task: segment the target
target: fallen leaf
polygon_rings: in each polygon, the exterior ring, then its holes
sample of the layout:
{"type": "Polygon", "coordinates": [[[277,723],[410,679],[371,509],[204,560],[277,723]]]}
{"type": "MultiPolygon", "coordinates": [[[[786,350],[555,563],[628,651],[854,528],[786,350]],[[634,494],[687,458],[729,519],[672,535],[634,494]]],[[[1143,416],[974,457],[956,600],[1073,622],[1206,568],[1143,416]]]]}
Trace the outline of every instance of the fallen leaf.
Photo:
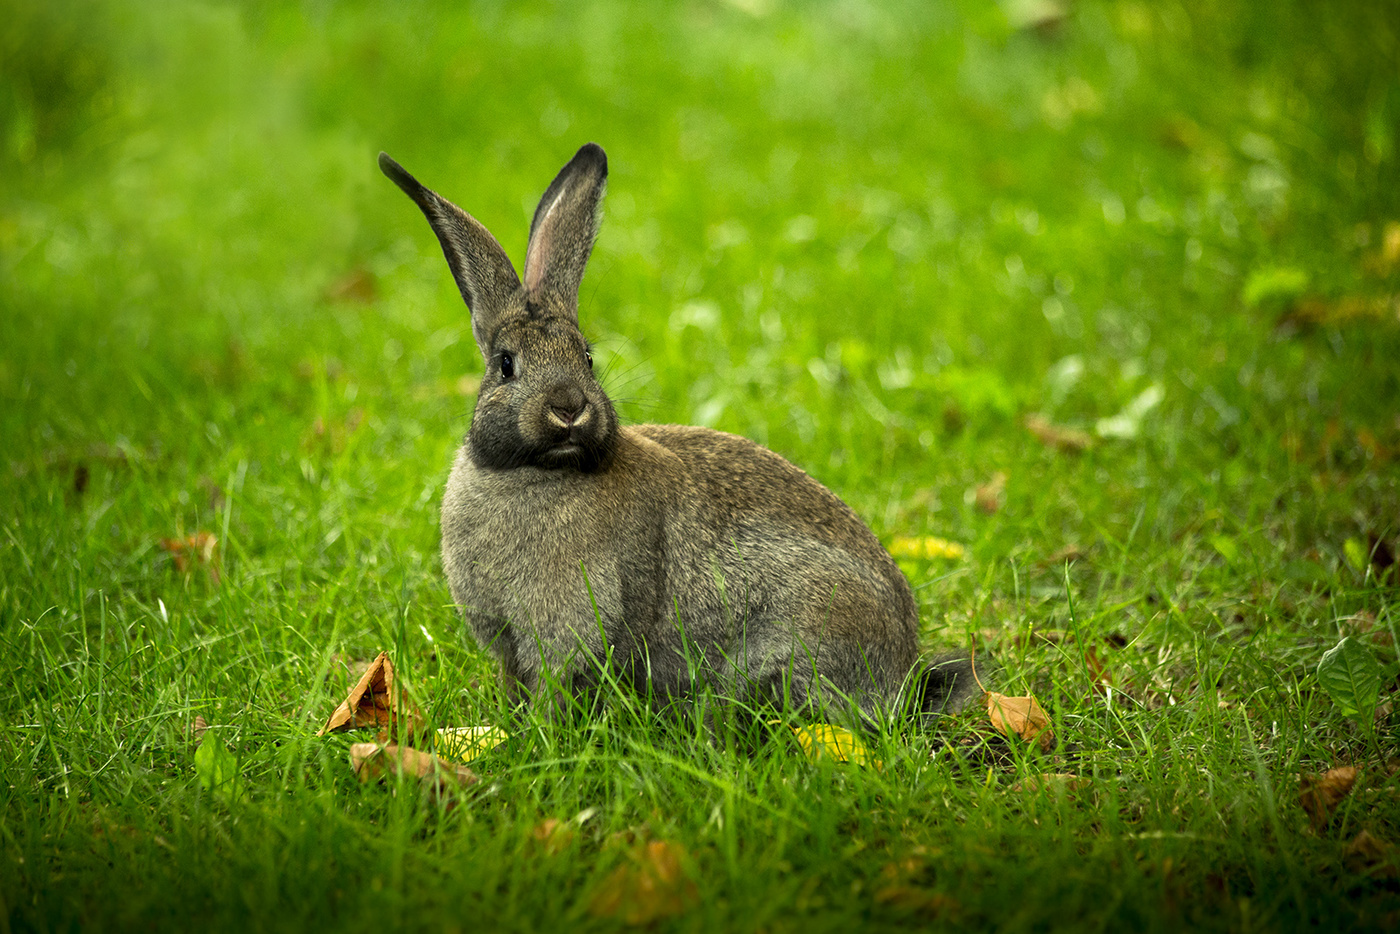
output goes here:
{"type": "Polygon", "coordinates": [[[987,514],[995,514],[1001,507],[1004,501],[1004,497],[1008,476],[1004,471],[997,471],[989,481],[976,488],[973,499],[976,506],[979,510],[987,514]]]}
{"type": "Polygon", "coordinates": [[[1027,634],[1017,634],[1014,640],[1017,645],[1028,644],[1058,645],[1067,641],[1069,637],[1065,631],[1057,629],[1047,629],[1043,630],[1034,630],[1027,634]]]}
{"type": "Polygon", "coordinates": [[[632,926],[646,925],[661,918],[679,915],[693,906],[698,899],[697,886],[684,873],[681,865],[685,850],[678,844],[665,841],[649,841],[634,848],[628,855],[627,860],[610,874],[595,893],[589,905],[589,913],[595,917],[617,918],[632,926]]]}
{"type": "Polygon", "coordinates": [[[994,692],[986,692],[984,700],[992,726],[1007,736],[1018,736],[1027,741],[1037,741],[1041,751],[1048,751],[1053,742],[1053,734],[1048,717],[1033,696],[1010,697],[994,692]]]}
{"type": "Polygon", "coordinates": [[[443,785],[469,785],[478,782],[477,776],[467,767],[449,762],[433,754],[399,745],[374,743],[355,743],[350,748],[350,763],[354,772],[362,783],[375,779],[382,779],[394,774],[401,774],[437,782],[443,785]]]}
{"type": "Polygon", "coordinates": [[[1317,670],[1318,681],[1329,696],[1345,715],[1360,721],[1371,717],[1377,703],[1384,673],[1373,653],[1351,637],[1344,637],[1339,643],[1323,655],[1317,670]]]}
{"type": "Polygon", "coordinates": [[[931,536],[924,537],[897,537],[890,543],[889,552],[892,557],[908,559],[959,559],[965,556],[965,548],[960,544],[931,536]]]}
{"type": "Polygon", "coordinates": [[[242,778],[236,756],[215,736],[206,736],[195,751],[194,760],[196,774],[205,791],[228,803],[240,801],[246,797],[246,786],[242,778]]]}
{"type": "Polygon", "coordinates": [[[961,907],[960,903],[954,898],[945,894],[926,890],[916,886],[904,884],[886,886],[874,891],[874,899],[876,903],[898,911],[917,914],[930,918],[943,917],[957,912],[961,907]]]}
{"type": "Polygon", "coordinates": [[[382,652],[370,665],[350,692],[347,698],[333,713],[317,735],[366,727],[386,727],[395,733],[413,734],[422,719],[401,691],[395,691],[393,666],[386,653],[382,652]],[[395,705],[402,705],[403,710],[397,710],[395,705]]]}
{"type": "Polygon", "coordinates": [[[219,584],[219,577],[217,551],[218,540],[211,532],[201,531],[183,538],[171,538],[161,539],[160,547],[169,553],[177,570],[184,573],[202,565],[206,569],[213,584],[219,584]]]}
{"type": "Polygon", "coordinates": [[[802,726],[793,726],[792,730],[808,759],[815,762],[827,756],[839,763],[849,762],[861,766],[872,766],[877,769],[882,768],[882,762],[874,759],[865,743],[850,730],[825,723],[815,723],[802,726]]]}
{"type": "Polygon", "coordinates": [[[1326,827],[1335,809],[1352,790],[1359,772],[1355,766],[1343,766],[1330,769],[1321,775],[1310,773],[1300,774],[1299,789],[1300,804],[1308,815],[1314,830],[1320,832],[1326,827]]]}
{"type": "Polygon", "coordinates": [[[1029,776],[1011,784],[1011,792],[1057,792],[1076,793],[1092,786],[1091,780],[1071,773],[1049,773],[1029,776]]]}
{"type": "Polygon", "coordinates": [[[1065,564],[1074,562],[1086,556],[1088,551],[1076,543],[1069,543],[1053,553],[1047,558],[1037,563],[1038,567],[1061,567],[1065,564]]]}
{"type": "Polygon", "coordinates": [[[1080,429],[1056,425],[1041,415],[1033,414],[1026,417],[1025,426],[1040,442],[1049,447],[1066,452],[1075,453],[1081,452],[1093,446],[1094,438],[1087,432],[1080,429]]]}
{"type": "Polygon", "coordinates": [[[1338,326],[1366,320],[1382,320],[1400,317],[1400,301],[1394,296],[1360,296],[1352,295],[1333,298],[1314,296],[1301,297],[1291,302],[1276,323],[1276,329],[1285,333],[1318,326],[1338,326]]]}
{"type": "Polygon", "coordinates": [[[496,726],[484,725],[482,726],[441,728],[437,730],[435,736],[435,751],[443,757],[457,762],[468,763],[484,755],[510,739],[510,734],[496,726]]]}
{"type": "Polygon", "coordinates": [[[357,268],[348,272],[331,284],[326,291],[326,297],[333,301],[344,301],[365,304],[372,302],[377,296],[377,280],[371,272],[362,268],[357,268]]]}
{"type": "Polygon", "coordinates": [[[556,855],[568,848],[575,835],[575,829],[572,824],[556,818],[547,818],[532,829],[531,836],[534,840],[540,843],[545,854],[551,856],[556,855]]]}
{"type": "Polygon", "coordinates": [[[1398,875],[1395,857],[1395,847],[1363,829],[1357,835],[1347,846],[1344,852],[1344,863],[1351,872],[1360,875],[1367,875],[1373,878],[1394,878],[1398,875]]]}
{"type": "Polygon", "coordinates": [[[1084,660],[1095,691],[1100,694],[1105,693],[1114,686],[1114,677],[1112,673],[1100,659],[1095,646],[1089,645],[1084,654],[1084,660]]]}

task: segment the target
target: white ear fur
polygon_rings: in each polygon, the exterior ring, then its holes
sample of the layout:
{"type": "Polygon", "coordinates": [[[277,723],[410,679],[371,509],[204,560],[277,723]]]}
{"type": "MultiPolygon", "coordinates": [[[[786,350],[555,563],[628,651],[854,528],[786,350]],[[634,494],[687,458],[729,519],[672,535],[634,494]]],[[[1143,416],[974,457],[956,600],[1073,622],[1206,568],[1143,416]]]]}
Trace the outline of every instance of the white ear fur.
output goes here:
{"type": "Polygon", "coordinates": [[[544,273],[552,245],[553,218],[568,191],[568,186],[566,182],[536,225],[536,233],[531,237],[527,250],[524,268],[524,286],[527,292],[534,293],[538,290],[544,278],[544,273]]]}

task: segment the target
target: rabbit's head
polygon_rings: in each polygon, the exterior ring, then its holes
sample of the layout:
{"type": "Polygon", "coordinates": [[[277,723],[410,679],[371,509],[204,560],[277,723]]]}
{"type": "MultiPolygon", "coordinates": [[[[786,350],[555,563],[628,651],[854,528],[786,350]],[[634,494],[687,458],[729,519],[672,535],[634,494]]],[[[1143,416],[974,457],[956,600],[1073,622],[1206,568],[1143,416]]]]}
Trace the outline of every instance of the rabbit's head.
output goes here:
{"type": "Polygon", "coordinates": [[[379,168],[419,205],[434,230],[470,313],[473,335],[486,363],[467,444],[478,466],[501,469],[529,466],[593,471],[607,466],[616,443],[618,422],[611,403],[594,375],[591,351],[578,326],[578,290],[598,228],[607,174],[606,156],[601,148],[591,143],[582,147],[546,190],[532,221],[522,281],[499,243],[477,220],[416,180],[385,153],[379,154],[379,168]]]}

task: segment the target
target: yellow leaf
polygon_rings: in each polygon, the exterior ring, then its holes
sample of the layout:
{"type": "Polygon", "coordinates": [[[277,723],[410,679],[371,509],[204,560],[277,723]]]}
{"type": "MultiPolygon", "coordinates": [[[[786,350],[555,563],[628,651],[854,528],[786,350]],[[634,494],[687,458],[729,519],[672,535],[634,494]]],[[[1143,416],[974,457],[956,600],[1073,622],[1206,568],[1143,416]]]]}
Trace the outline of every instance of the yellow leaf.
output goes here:
{"type": "Polygon", "coordinates": [[[897,537],[890,543],[889,552],[894,558],[917,559],[959,559],[965,556],[965,548],[960,544],[935,537],[897,537]]]}
{"type": "Polygon", "coordinates": [[[436,731],[435,751],[444,758],[458,762],[467,763],[479,758],[510,738],[507,732],[496,726],[483,725],[481,726],[440,728],[436,731]]]}
{"type": "Polygon", "coordinates": [[[877,769],[882,768],[882,763],[873,757],[864,742],[850,730],[824,723],[816,723],[791,728],[809,760],[815,762],[827,755],[838,763],[850,762],[862,766],[872,766],[877,769]]]}

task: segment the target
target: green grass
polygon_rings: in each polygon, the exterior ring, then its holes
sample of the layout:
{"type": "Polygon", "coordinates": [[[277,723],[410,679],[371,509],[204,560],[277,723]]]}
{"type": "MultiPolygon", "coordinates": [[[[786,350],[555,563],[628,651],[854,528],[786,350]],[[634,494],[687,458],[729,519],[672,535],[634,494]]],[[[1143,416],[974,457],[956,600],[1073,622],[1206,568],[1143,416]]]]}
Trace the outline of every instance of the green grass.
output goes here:
{"type": "Polygon", "coordinates": [[[1012,3],[690,2],[638,12],[622,4],[113,4],[19,2],[0,14],[0,648],[12,674],[0,735],[0,921],[11,930],[174,928],[608,929],[587,909],[627,851],[607,841],[624,829],[681,846],[698,898],[660,928],[807,931],[952,925],[1001,930],[1364,928],[1396,923],[1400,886],[1343,858],[1359,830],[1400,845],[1397,718],[1385,714],[1364,729],[1343,715],[1316,679],[1322,652],[1354,633],[1396,686],[1397,575],[1366,556],[1400,548],[1400,259],[1386,257],[1387,226],[1400,221],[1400,8],[1396,4],[1076,3],[1056,29],[1017,28],[1012,3]],[[884,539],[931,535],[965,545],[965,558],[906,561],[930,647],[976,646],[979,666],[999,691],[1036,694],[1056,724],[1050,753],[988,740],[975,712],[922,736],[895,729],[876,743],[883,771],[807,762],[792,743],[712,745],[693,725],[653,722],[622,697],[589,723],[533,727],[473,766],[483,781],[450,805],[409,782],[360,786],[347,766],[348,739],[312,735],[350,685],[343,661],[389,650],[414,696],[438,727],[502,721],[491,665],[452,609],[437,555],[437,510],[450,459],[472,409],[460,379],[481,371],[464,310],[422,217],[374,168],[380,148],[484,222],[518,261],[533,204],[557,168],[587,139],[610,153],[609,213],[581,295],[582,323],[625,419],[712,424],[768,444],[836,490],[884,539]],[[1079,455],[1045,446],[1024,425],[1029,414],[1090,432],[1155,386],[1161,394],[1129,438],[1104,438],[1079,455]],[[1297,774],[1350,763],[1364,772],[1328,828],[1315,833],[1298,805],[1297,774]],[[236,800],[203,790],[194,767],[194,716],[235,753],[246,792],[236,800]],[[176,569],[160,540],[205,531],[218,536],[218,576],[176,569]],[[531,836],[542,820],[588,817],[559,853],[531,836]],[[1047,771],[1090,778],[1076,794],[1017,790],[1047,771]],[[1000,509],[979,510],[972,492],[1005,473],[1000,509]],[[1054,646],[1026,638],[1033,628],[1066,632],[1054,646]],[[1089,650],[1114,679],[1101,691],[1089,650]]]}

